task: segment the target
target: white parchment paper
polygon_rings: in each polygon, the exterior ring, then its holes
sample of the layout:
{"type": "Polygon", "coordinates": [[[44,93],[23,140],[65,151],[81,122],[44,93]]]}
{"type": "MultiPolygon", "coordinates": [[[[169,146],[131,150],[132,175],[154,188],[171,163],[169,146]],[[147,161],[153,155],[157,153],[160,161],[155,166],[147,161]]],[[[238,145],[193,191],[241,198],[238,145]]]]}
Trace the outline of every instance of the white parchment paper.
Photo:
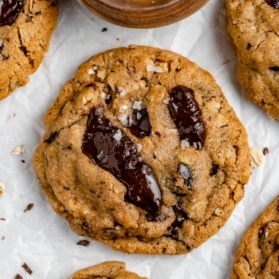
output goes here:
{"type": "Polygon", "coordinates": [[[22,278],[47,279],[57,279],[68,278],[75,270],[107,260],[116,260],[125,261],[128,269],[151,279],[228,278],[234,254],[242,234],[251,223],[279,192],[278,180],[279,176],[279,123],[268,118],[266,113],[247,100],[243,93],[235,76],[236,59],[229,44],[225,30],[225,0],[212,0],[201,10],[187,19],[169,26],[155,29],[131,29],[115,26],[100,19],[86,10],[73,0],[60,1],[59,19],[49,49],[38,71],[30,77],[30,81],[25,87],[19,88],[11,95],[0,103],[0,182],[5,184],[5,193],[0,199],[0,279],[14,279],[16,274],[21,274],[22,278]],[[49,107],[65,83],[73,77],[78,66],[92,55],[114,47],[125,46],[130,44],[149,45],[175,51],[194,61],[213,75],[248,132],[250,146],[262,149],[267,146],[269,151],[262,166],[254,170],[246,189],[246,194],[224,227],[214,236],[197,249],[186,255],[178,256],[163,256],[129,255],[115,251],[95,241],[89,239],[91,244],[87,247],[76,245],[78,241],[85,238],[77,235],[70,230],[66,221],[54,213],[38,186],[31,163],[33,153],[43,133],[42,121],[45,110],[49,107]],[[20,156],[12,155],[12,150],[19,145],[24,145],[26,151],[20,156]],[[23,262],[27,264],[33,272],[30,276],[22,267],[23,262]],[[35,204],[31,210],[24,212],[29,203],[35,204]]]}

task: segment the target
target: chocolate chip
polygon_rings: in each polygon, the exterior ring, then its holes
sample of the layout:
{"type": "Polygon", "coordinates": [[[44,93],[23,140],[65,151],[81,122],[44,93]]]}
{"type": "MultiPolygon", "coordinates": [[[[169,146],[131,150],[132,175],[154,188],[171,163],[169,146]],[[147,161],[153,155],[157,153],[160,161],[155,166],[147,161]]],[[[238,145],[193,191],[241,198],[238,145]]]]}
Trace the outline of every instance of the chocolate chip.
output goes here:
{"type": "Polygon", "coordinates": [[[181,163],[180,163],[178,167],[178,171],[180,175],[181,175],[184,180],[184,184],[188,187],[188,190],[193,190],[190,184],[191,184],[193,176],[192,175],[188,166],[188,165],[181,163]]]}
{"type": "Polygon", "coordinates": [[[81,240],[77,242],[77,245],[85,246],[85,247],[89,246],[90,242],[87,240],[81,240]]]}
{"type": "Polygon", "coordinates": [[[25,212],[26,212],[32,209],[34,205],[35,204],[31,203],[30,204],[29,203],[24,211],[25,212]]]}
{"type": "Polygon", "coordinates": [[[15,278],[13,279],[23,279],[23,278],[20,274],[16,274],[15,278]]]}
{"type": "Polygon", "coordinates": [[[137,110],[139,109],[133,109],[130,122],[128,127],[129,127],[130,132],[134,135],[139,138],[142,138],[151,134],[151,127],[147,110],[145,109],[137,110]]]}
{"type": "Polygon", "coordinates": [[[172,207],[172,208],[174,212],[176,217],[174,221],[171,225],[167,230],[167,232],[163,235],[169,237],[170,237],[174,239],[178,239],[178,233],[179,229],[181,229],[183,222],[188,219],[188,218],[187,214],[183,211],[182,210],[179,206],[176,205],[172,207]]]}
{"type": "Polygon", "coordinates": [[[31,275],[32,273],[32,271],[26,263],[25,262],[22,266],[25,270],[27,273],[31,275]]]}
{"type": "Polygon", "coordinates": [[[263,155],[267,155],[269,152],[269,150],[266,146],[263,150],[263,155]]]}
{"type": "Polygon", "coordinates": [[[247,50],[249,50],[252,46],[249,42],[247,45],[247,50]]]}
{"type": "Polygon", "coordinates": [[[58,132],[54,132],[54,134],[53,132],[47,140],[44,141],[49,144],[53,142],[56,138],[58,136],[58,132]]]}
{"type": "Polygon", "coordinates": [[[279,9],[279,0],[266,0],[266,3],[272,7],[278,9],[279,9]]]}
{"type": "Polygon", "coordinates": [[[0,26],[3,26],[12,24],[17,18],[19,14],[23,8],[24,4],[24,0],[0,0],[0,26]]]}
{"type": "Polygon", "coordinates": [[[201,112],[197,103],[194,98],[194,94],[193,90],[187,87],[183,86],[177,86],[171,90],[170,95],[170,100],[168,106],[169,111],[172,118],[175,123],[178,130],[179,134],[180,141],[186,141],[191,146],[198,150],[202,149],[205,136],[205,128],[201,118],[201,112]]]}
{"type": "Polygon", "coordinates": [[[125,135],[125,133],[116,127],[104,116],[102,107],[91,109],[87,122],[87,128],[83,139],[82,148],[83,153],[90,158],[92,162],[96,164],[113,175],[122,183],[126,186],[127,190],[125,197],[126,200],[140,207],[155,216],[160,209],[162,201],[161,198],[161,193],[155,174],[149,165],[147,165],[137,150],[137,146],[125,135]]]}
{"type": "Polygon", "coordinates": [[[213,163],[211,170],[210,171],[210,175],[213,176],[217,174],[219,167],[218,165],[214,164],[213,163]]]}
{"type": "Polygon", "coordinates": [[[275,66],[273,67],[269,67],[269,70],[277,72],[279,72],[279,66],[275,66]]]}

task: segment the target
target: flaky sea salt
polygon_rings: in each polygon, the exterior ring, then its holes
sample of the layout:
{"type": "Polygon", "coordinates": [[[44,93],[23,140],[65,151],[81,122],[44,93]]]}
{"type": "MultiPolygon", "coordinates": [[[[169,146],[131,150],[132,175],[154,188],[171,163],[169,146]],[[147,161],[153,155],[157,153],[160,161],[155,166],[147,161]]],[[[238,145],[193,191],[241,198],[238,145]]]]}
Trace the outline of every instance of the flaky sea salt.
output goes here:
{"type": "Polygon", "coordinates": [[[123,126],[127,126],[128,124],[128,116],[123,114],[120,114],[118,117],[119,120],[123,126]]]}
{"type": "Polygon", "coordinates": [[[170,98],[166,98],[168,99],[164,99],[163,102],[164,104],[168,105],[170,100],[170,98]]]}
{"type": "Polygon", "coordinates": [[[94,74],[94,70],[92,69],[87,69],[88,76],[89,75],[93,75],[94,74]]]}
{"type": "Polygon", "coordinates": [[[140,110],[141,108],[142,101],[141,100],[139,101],[135,101],[133,104],[133,109],[135,109],[140,110]]]}
{"type": "Polygon", "coordinates": [[[181,143],[181,148],[184,149],[185,147],[189,147],[190,146],[188,141],[186,140],[182,140],[181,143]]]}
{"type": "Polygon", "coordinates": [[[119,128],[113,136],[114,139],[119,142],[119,140],[120,142],[122,138],[122,134],[120,129],[119,128]]]}

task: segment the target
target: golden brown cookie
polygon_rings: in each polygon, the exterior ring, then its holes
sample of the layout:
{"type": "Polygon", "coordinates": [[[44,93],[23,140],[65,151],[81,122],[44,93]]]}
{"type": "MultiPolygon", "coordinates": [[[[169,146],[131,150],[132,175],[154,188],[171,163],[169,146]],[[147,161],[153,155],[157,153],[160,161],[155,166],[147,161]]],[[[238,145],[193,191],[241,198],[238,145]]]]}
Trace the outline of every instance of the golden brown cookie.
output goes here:
{"type": "Polygon", "coordinates": [[[271,118],[279,120],[279,28],[279,0],[227,0],[227,10],[228,24],[227,29],[236,51],[237,59],[237,76],[240,83],[249,99],[265,110],[271,118]]]}
{"type": "Polygon", "coordinates": [[[45,121],[46,132],[34,156],[34,166],[39,182],[51,205],[57,213],[67,219],[72,229],[81,235],[85,235],[102,242],[116,249],[130,253],[163,254],[179,254],[188,252],[197,247],[220,229],[244,194],[243,186],[248,180],[250,174],[249,151],[246,132],[211,75],[180,55],[172,52],[150,47],[132,46],[128,48],[113,49],[94,56],[80,66],[74,79],[67,83],[50,109],[46,112],[45,121]]]}
{"type": "Polygon", "coordinates": [[[57,0],[40,0],[36,1],[28,0],[0,0],[0,87],[0,100],[8,96],[16,87],[24,85],[28,82],[28,76],[34,72],[39,66],[48,47],[50,38],[56,22],[57,16],[57,0]]]}
{"type": "Polygon", "coordinates": [[[248,229],[245,233],[242,238],[235,257],[230,278],[233,279],[240,278],[247,279],[251,278],[256,279],[275,279],[279,278],[279,195],[275,199],[248,229]]]}
{"type": "Polygon", "coordinates": [[[89,267],[84,269],[82,269],[74,273],[69,279],[100,279],[148,279],[145,277],[141,277],[134,273],[130,272],[125,269],[125,263],[116,261],[107,261],[94,266],[89,267]]]}

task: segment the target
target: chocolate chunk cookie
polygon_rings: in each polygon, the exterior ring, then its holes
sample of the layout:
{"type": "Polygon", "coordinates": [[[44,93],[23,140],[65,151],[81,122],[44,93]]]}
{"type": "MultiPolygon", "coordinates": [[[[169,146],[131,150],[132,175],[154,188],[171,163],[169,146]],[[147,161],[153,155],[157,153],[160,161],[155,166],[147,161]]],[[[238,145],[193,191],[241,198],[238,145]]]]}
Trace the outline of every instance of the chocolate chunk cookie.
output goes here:
{"type": "Polygon", "coordinates": [[[0,100],[8,96],[16,87],[24,85],[28,82],[28,76],[34,72],[39,66],[48,47],[49,41],[57,19],[57,4],[56,0],[40,0],[36,1],[26,0],[0,0],[0,87],[0,100]]]}
{"type": "Polygon", "coordinates": [[[274,279],[279,278],[279,195],[275,199],[249,228],[245,233],[242,238],[235,257],[230,278],[232,279],[239,278],[274,279]]]}
{"type": "Polygon", "coordinates": [[[248,97],[255,103],[267,111],[268,115],[274,119],[279,119],[279,0],[227,0],[227,12],[228,22],[227,29],[237,54],[237,76],[240,83],[248,97]]]}
{"type": "Polygon", "coordinates": [[[97,278],[108,279],[148,279],[145,277],[141,277],[134,273],[125,270],[125,263],[116,261],[107,261],[94,266],[89,267],[84,269],[82,269],[74,273],[69,279],[93,279],[97,278]]]}
{"type": "Polygon", "coordinates": [[[169,51],[148,47],[132,46],[128,48],[113,49],[92,57],[79,67],[74,79],[67,83],[50,109],[46,112],[45,121],[46,132],[34,156],[33,163],[40,184],[50,203],[56,212],[67,219],[72,229],[81,235],[85,235],[102,242],[116,249],[130,253],[165,254],[176,254],[185,253],[197,247],[221,228],[244,193],[243,187],[250,175],[249,152],[246,132],[211,75],[180,55],[169,51]]]}

